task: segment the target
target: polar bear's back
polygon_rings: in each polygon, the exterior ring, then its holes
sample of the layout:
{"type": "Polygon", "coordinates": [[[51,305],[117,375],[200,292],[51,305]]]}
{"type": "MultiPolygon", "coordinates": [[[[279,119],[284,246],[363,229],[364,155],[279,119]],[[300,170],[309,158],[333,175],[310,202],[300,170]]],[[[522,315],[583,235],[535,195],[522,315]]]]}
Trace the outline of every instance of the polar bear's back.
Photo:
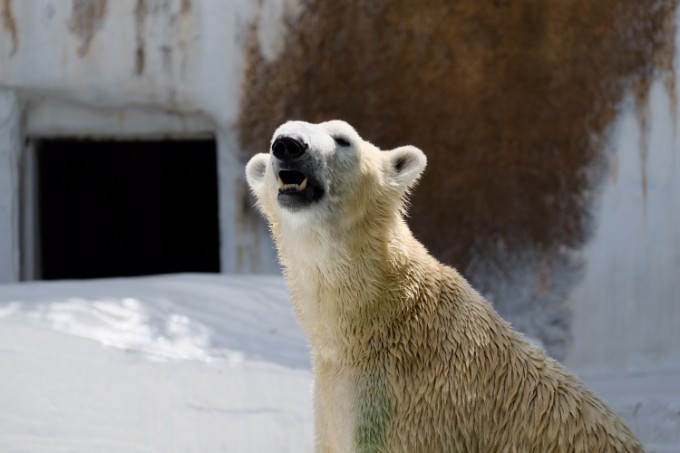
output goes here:
{"type": "Polygon", "coordinates": [[[411,313],[411,326],[403,329],[402,350],[391,354],[384,378],[394,393],[394,417],[386,434],[386,451],[538,451],[543,452],[558,451],[605,452],[643,451],[641,443],[624,423],[602,400],[556,362],[522,339],[455,270],[441,265],[438,281],[431,282],[442,288],[432,310],[423,309],[418,317],[411,313]]]}

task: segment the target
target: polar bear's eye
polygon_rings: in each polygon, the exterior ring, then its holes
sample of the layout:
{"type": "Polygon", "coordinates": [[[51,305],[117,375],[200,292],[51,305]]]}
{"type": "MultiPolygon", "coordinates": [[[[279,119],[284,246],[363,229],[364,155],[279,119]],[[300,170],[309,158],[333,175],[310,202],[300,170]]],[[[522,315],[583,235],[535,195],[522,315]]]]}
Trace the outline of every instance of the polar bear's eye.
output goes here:
{"type": "Polygon", "coordinates": [[[334,141],[340,146],[342,147],[346,147],[350,146],[350,143],[346,138],[338,136],[333,136],[334,141]]]}

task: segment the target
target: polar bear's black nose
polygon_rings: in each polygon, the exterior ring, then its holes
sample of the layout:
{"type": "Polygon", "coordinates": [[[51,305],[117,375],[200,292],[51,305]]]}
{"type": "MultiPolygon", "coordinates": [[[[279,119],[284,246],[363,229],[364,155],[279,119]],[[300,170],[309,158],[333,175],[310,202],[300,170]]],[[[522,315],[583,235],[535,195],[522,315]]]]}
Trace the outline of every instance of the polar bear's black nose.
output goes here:
{"type": "Polygon", "coordinates": [[[308,146],[307,144],[297,139],[287,136],[279,136],[274,141],[272,145],[272,151],[275,157],[281,160],[290,160],[298,157],[304,153],[308,146]]]}

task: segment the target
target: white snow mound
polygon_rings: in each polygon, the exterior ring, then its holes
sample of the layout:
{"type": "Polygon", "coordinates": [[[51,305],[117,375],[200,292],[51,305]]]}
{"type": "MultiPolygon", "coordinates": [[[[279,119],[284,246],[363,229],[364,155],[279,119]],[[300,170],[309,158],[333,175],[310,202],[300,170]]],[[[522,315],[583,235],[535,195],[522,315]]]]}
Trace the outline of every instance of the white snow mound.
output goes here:
{"type": "MultiPolygon", "coordinates": [[[[312,378],[307,342],[296,321],[282,276],[236,276],[188,274],[156,277],[31,283],[0,285],[0,452],[238,452],[313,452],[312,378]]],[[[614,372],[588,375],[587,370],[579,370],[586,383],[594,387],[631,425],[653,453],[680,452],[680,373],[623,376],[614,372]]]]}

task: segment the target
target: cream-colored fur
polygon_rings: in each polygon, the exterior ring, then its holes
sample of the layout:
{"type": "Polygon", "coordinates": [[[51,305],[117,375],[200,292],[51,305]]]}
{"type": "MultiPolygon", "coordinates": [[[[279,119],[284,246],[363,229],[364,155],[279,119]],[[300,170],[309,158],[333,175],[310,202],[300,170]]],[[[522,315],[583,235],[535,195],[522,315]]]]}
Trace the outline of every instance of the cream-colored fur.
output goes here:
{"type": "Polygon", "coordinates": [[[403,218],[405,198],[427,163],[423,152],[411,146],[384,152],[364,140],[346,123],[334,121],[315,125],[299,122],[284,123],[274,135],[295,134],[309,144],[308,152],[320,156],[325,168],[318,168],[327,192],[322,200],[298,211],[281,208],[277,202],[278,186],[271,153],[254,156],[246,167],[248,182],[271,227],[298,317],[311,343],[315,376],[315,418],[318,452],[374,451],[379,452],[609,452],[642,451],[641,442],[607,405],[556,362],[522,339],[454,269],[436,261],[413,236],[403,218]],[[340,133],[352,143],[348,149],[338,147],[331,138],[340,133]]]}

